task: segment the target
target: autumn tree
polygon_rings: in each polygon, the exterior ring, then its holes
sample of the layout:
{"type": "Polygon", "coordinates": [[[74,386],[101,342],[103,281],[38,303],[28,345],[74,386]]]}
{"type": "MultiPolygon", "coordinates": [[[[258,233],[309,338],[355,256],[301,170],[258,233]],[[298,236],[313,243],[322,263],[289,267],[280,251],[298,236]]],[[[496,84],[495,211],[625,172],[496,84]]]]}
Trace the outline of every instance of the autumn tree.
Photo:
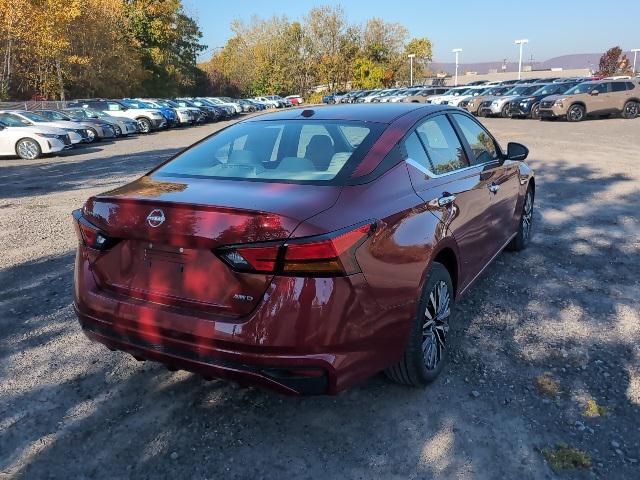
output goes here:
{"type": "Polygon", "coordinates": [[[600,59],[598,75],[606,76],[621,75],[631,75],[631,71],[629,59],[622,52],[621,47],[617,46],[611,48],[604,53],[600,59]]]}

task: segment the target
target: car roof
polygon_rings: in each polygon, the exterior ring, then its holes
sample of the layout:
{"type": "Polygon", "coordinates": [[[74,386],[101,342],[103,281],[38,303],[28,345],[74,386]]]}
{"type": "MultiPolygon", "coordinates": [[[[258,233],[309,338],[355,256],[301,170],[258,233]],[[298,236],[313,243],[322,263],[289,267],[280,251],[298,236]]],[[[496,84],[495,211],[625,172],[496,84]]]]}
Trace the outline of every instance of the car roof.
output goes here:
{"type": "Polygon", "coordinates": [[[390,123],[401,116],[415,110],[423,109],[425,115],[438,111],[453,109],[453,107],[416,103],[393,103],[373,104],[343,104],[327,106],[296,108],[259,115],[244,121],[297,120],[304,119],[325,120],[367,121],[381,123],[390,123]],[[302,112],[314,112],[311,116],[302,112]]]}

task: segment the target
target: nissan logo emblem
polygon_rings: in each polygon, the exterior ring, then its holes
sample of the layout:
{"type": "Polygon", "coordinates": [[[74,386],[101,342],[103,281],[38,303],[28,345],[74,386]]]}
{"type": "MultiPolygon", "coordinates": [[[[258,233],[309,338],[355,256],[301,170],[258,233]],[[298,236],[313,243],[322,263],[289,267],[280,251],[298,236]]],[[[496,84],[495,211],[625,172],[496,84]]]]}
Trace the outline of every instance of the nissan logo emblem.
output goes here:
{"type": "Polygon", "coordinates": [[[150,226],[154,228],[159,226],[163,224],[165,220],[165,216],[163,211],[159,209],[153,209],[147,217],[147,221],[150,226]]]}

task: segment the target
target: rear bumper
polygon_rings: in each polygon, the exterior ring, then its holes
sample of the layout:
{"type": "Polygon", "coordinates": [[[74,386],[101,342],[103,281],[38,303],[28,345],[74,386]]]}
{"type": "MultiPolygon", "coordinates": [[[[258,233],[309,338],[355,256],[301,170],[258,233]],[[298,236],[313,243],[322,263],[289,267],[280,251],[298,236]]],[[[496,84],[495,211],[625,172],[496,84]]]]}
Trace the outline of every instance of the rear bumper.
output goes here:
{"type": "Polygon", "coordinates": [[[110,323],[82,313],[74,306],[83,331],[90,340],[103,344],[109,348],[126,352],[141,360],[147,360],[159,362],[171,369],[180,369],[200,374],[206,379],[221,378],[244,384],[256,385],[273,390],[286,395],[318,395],[330,393],[329,386],[329,377],[325,368],[327,359],[296,356],[270,356],[250,354],[243,352],[224,351],[200,346],[196,349],[193,345],[176,344],[169,339],[159,336],[154,339],[141,339],[138,332],[128,329],[120,329],[116,331],[110,323]]]}
{"type": "Polygon", "coordinates": [[[275,277],[259,303],[248,316],[234,317],[149,302],[132,298],[103,289],[98,286],[81,247],[76,257],[75,286],[75,308],[81,326],[88,337],[111,348],[127,352],[139,358],[160,362],[171,368],[188,370],[209,378],[222,378],[271,389],[288,395],[333,394],[390,366],[399,360],[406,344],[415,310],[414,303],[381,311],[362,274],[336,278],[319,278],[275,277]]]}

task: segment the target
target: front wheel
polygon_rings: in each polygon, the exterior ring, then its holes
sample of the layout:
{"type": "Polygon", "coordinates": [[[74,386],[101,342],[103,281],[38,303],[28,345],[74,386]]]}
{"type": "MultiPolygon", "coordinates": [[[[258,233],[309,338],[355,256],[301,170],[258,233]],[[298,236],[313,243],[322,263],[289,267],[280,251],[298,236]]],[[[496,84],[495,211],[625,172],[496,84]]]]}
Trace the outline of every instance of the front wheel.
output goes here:
{"type": "Polygon", "coordinates": [[[570,107],[567,113],[567,120],[570,122],[578,122],[584,120],[586,113],[585,107],[579,104],[575,104],[570,107]]]}
{"type": "Polygon", "coordinates": [[[120,126],[116,125],[114,125],[115,138],[116,137],[121,137],[122,135],[122,130],[120,126]]]}
{"type": "Polygon", "coordinates": [[[622,114],[623,118],[628,119],[632,119],[637,117],[640,113],[640,103],[633,101],[627,101],[623,108],[622,114]]]}
{"type": "Polygon", "coordinates": [[[530,115],[531,119],[540,119],[540,108],[539,103],[537,103],[532,106],[530,115]]]}
{"type": "Polygon", "coordinates": [[[99,139],[98,135],[96,130],[92,128],[88,128],[87,131],[89,143],[93,143],[98,141],[99,139]]]}
{"type": "Polygon", "coordinates": [[[442,264],[434,262],[431,267],[419,305],[418,311],[413,323],[409,340],[402,358],[397,364],[389,368],[385,372],[390,379],[401,384],[417,387],[423,387],[435,380],[442,370],[447,359],[449,350],[449,329],[451,314],[454,304],[454,293],[451,278],[447,269],[442,264]]]}
{"type": "Polygon", "coordinates": [[[150,132],[152,127],[150,122],[149,119],[143,117],[143,118],[138,119],[139,128],[141,133],[148,133],[150,132]]]}
{"type": "Polygon", "coordinates": [[[510,113],[509,112],[509,103],[507,103],[502,107],[501,112],[501,117],[503,118],[507,118],[511,117],[510,113]]]}
{"type": "Polygon", "coordinates": [[[508,244],[508,249],[514,251],[519,251],[523,250],[528,246],[531,237],[533,217],[534,197],[532,189],[528,188],[525,196],[517,233],[513,240],[508,244]]]}
{"type": "Polygon", "coordinates": [[[42,152],[41,148],[38,142],[32,139],[28,138],[24,138],[17,142],[15,150],[18,157],[25,160],[33,160],[39,158],[42,152]]]}

